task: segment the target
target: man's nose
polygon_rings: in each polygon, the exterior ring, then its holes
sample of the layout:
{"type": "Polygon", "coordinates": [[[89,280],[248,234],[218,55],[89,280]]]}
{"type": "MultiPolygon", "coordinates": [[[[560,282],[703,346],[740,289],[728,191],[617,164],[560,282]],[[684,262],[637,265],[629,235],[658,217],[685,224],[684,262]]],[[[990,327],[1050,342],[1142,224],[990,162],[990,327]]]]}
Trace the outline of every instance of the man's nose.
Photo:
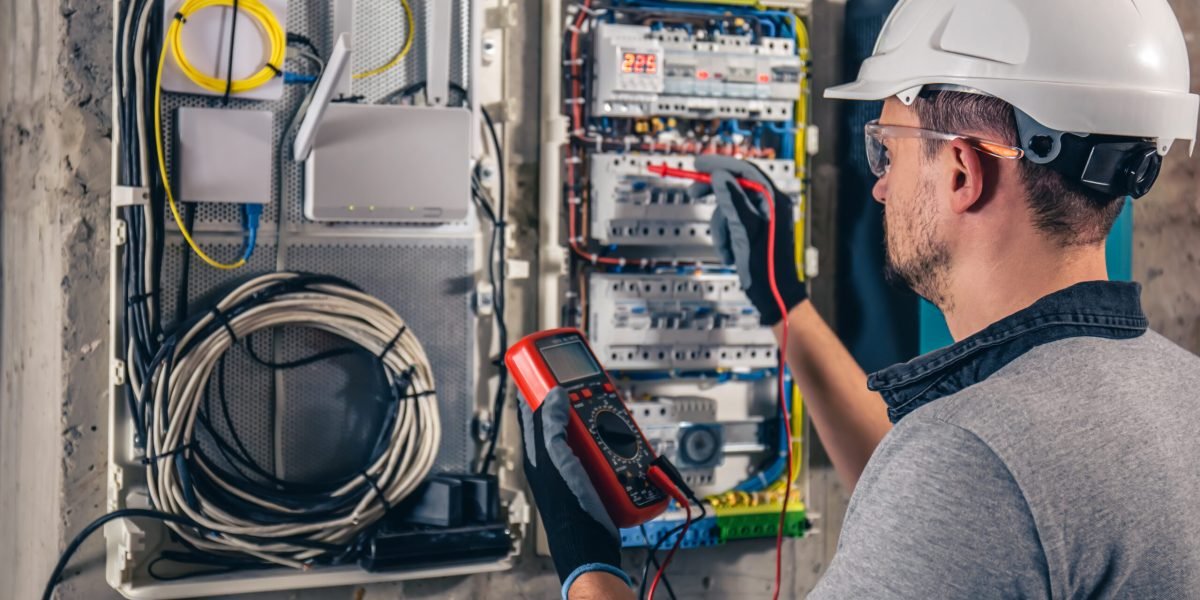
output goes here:
{"type": "Polygon", "coordinates": [[[873,196],[876,201],[882,204],[886,204],[887,188],[887,173],[884,176],[878,179],[872,191],[873,196]]]}

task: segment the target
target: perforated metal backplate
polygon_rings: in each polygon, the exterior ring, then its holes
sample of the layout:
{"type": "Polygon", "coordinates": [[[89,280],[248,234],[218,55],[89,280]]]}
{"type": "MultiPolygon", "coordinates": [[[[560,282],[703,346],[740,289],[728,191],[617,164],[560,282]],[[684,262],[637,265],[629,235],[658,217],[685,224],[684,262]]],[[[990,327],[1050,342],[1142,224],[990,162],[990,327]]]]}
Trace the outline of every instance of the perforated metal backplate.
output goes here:
{"type": "MultiPolygon", "coordinates": [[[[303,164],[291,161],[290,148],[279,147],[308,86],[288,85],[281,100],[266,102],[231,99],[226,108],[274,111],[273,142],[279,167],[271,174],[273,191],[282,183],[282,197],[267,198],[257,248],[247,267],[233,271],[214,270],[192,256],[187,284],[190,309],[244,279],[278,268],[335,275],[352,282],[392,306],[421,340],[433,366],[438,394],[443,436],[435,471],[467,471],[476,448],[470,435],[474,406],[476,324],[469,302],[476,275],[474,259],[481,242],[474,228],[466,225],[438,233],[425,228],[313,223],[303,218],[303,164]],[[280,205],[284,253],[280,255],[273,244],[280,205]]],[[[370,357],[346,356],[276,373],[254,362],[241,346],[226,354],[226,395],[232,427],[254,461],[290,481],[320,481],[353,473],[370,451],[388,408],[370,357]]],[[[386,63],[401,46],[407,28],[399,0],[356,0],[354,72],[386,63]]],[[[212,204],[197,207],[195,239],[218,260],[235,260],[240,254],[241,209],[233,205],[212,204]]],[[[418,29],[413,49],[402,63],[380,75],[355,81],[351,89],[368,103],[424,78],[424,1],[410,0],[418,29]]],[[[254,336],[253,344],[261,357],[279,364],[347,345],[337,337],[313,331],[290,329],[254,336]]],[[[307,35],[326,56],[333,42],[333,2],[290,2],[287,31],[307,35]]],[[[162,295],[166,325],[174,322],[185,248],[177,235],[170,236],[163,262],[162,295]]],[[[470,0],[455,0],[455,39],[451,46],[451,80],[468,88],[470,0]]],[[[162,118],[168,168],[174,173],[172,148],[176,109],[182,106],[223,107],[219,97],[164,94],[162,118]]],[[[231,441],[231,430],[220,407],[215,373],[209,415],[215,435],[231,441]]],[[[287,70],[315,74],[315,67],[299,59],[288,60],[287,70]]],[[[211,457],[220,455],[211,435],[200,432],[201,445],[211,457]]],[[[168,229],[176,229],[168,215],[168,229]]]]}

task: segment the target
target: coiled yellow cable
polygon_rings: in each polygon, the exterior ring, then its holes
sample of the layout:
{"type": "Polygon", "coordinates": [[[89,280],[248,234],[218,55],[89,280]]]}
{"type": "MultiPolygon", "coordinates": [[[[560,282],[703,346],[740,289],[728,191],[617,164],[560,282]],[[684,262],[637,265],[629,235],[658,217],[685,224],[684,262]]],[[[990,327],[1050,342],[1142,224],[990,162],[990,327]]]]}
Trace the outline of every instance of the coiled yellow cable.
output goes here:
{"type": "Polygon", "coordinates": [[[255,20],[264,35],[270,55],[261,69],[247,78],[230,81],[200,72],[189,62],[183,49],[181,34],[183,25],[191,15],[206,8],[221,6],[234,7],[234,0],[186,0],[176,13],[167,31],[165,46],[170,48],[172,56],[182,73],[198,86],[214,93],[225,94],[227,90],[233,94],[245,92],[260,87],[281,74],[286,52],[286,32],[273,12],[259,0],[238,0],[237,7],[255,20]]]}
{"type": "Polygon", "coordinates": [[[405,42],[396,55],[385,64],[379,67],[362,72],[353,74],[353,79],[358,80],[380,74],[392,68],[405,58],[411,50],[413,44],[415,24],[412,10],[408,0],[400,0],[406,19],[406,37],[405,42]]]}

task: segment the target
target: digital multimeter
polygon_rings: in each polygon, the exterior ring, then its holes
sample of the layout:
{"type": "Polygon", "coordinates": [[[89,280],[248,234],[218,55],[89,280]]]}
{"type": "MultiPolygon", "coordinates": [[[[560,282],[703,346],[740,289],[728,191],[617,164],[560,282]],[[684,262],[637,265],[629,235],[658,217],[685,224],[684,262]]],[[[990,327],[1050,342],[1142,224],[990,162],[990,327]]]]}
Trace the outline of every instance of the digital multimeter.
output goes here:
{"type": "Polygon", "coordinates": [[[522,339],[508,350],[505,360],[516,384],[532,410],[536,411],[552,388],[561,387],[567,392],[572,410],[567,432],[567,442],[580,460],[615,525],[622,528],[639,525],[661,514],[667,508],[668,496],[648,479],[647,474],[656,456],[624,404],[610,378],[600,365],[582,333],[578,329],[564,328],[535,333],[522,339]]]}

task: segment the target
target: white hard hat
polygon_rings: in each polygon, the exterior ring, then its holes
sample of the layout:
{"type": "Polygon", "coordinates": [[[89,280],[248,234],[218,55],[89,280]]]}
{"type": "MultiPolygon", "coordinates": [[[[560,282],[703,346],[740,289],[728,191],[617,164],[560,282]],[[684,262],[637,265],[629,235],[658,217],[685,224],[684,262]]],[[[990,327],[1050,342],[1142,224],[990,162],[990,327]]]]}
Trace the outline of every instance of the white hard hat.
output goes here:
{"type": "Polygon", "coordinates": [[[1157,140],[1157,151],[1164,155],[1176,139],[1195,143],[1200,97],[1189,93],[1190,76],[1188,55],[1180,25],[1166,0],[901,0],[884,26],[872,56],[863,63],[857,82],[826,90],[828,99],[881,100],[894,96],[910,105],[927,85],[985,93],[1004,100],[1047,129],[1078,134],[1096,134],[1157,140]]]}

